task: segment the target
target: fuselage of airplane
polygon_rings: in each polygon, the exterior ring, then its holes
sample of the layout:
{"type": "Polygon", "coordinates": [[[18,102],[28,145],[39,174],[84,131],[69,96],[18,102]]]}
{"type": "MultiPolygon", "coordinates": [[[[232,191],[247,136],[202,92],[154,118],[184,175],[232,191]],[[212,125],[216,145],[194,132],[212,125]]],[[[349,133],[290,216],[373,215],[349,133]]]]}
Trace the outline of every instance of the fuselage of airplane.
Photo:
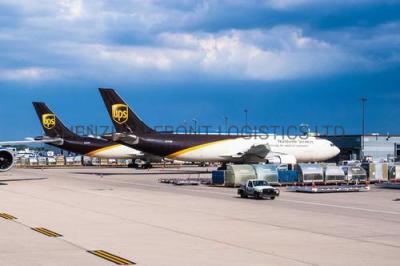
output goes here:
{"type": "Polygon", "coordinates": [[[102,139],[99,139],[91,137],[80,137],[76,139],[64,138],[60,144],[56,143],[56,144],[49,143],[50,145],[72,152],[88,156],[109,159],[134,159],[143,157],[144,153],[130,147],[117,143],[102,139]]]}
{"type": "Polygon", "coordinates": [[[138,137],[136,143],[129,146],[147,153],[156,154],[167,158],[185,161],[208,162],[264,162],[270,158],[276,156],[290,155],[294,156],[297,162],[311,162],[324,161],[337,155],[340,150],[328,140],[318,138],[309,136],[285,136],[263,135],[236,136],[230,135],[174,134],[158,134],[154,136],[150,135],[138,137]],[[251,151],[252,148],[259,147],[264,146],[268,151],[265,155],[261,156],[251,151]]]}

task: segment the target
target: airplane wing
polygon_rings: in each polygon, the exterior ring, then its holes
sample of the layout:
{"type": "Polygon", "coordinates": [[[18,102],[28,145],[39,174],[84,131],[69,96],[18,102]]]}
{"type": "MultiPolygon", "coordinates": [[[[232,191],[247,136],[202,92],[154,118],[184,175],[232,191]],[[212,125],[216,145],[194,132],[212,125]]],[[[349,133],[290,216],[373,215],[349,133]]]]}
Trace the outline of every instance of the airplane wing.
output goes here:
{"type": "Polygon", "coordinates": [[[265,158],[270,151],[270,149],[269,145],[253,145],[245,154],[245,155],[249,155],[256,156],[260,158],[265,158]]]}
{"type": "Polygon", "coordinates": [[[136,135],[125,133],[115,133],[111,134],[101,135],[102,138],[116,142],[120,142],[125,143],[129,145],[133,145],[138,143],[139,139],[136,135]]]}
{"type": "Polygon", "coordinates": [[[235,159],[240,159],[244,161],[251,161],[264,159],[267,156],[270,151],[270,149],[269,145],[265,144],[260,144],[262,145],[254,145],[250,147],[247,151],[241,152],[234,154],[224,154],[220,156],[235,159]]]}
{"type": "Polygon", "coordinates": [[[8,141],[0,142],[0,146],[9,145],[14,145],[33,144],[42,144],[40,143],[49,144],[56,144],[60,145],[63,143],[63,139],[61,138],[48,138],[38,137],[36,138],[26,138],[25,140],[17,141],[8,141]]]}
{"type": "Polygon", "coordinates": [[[255,145],[249,148],[247,151],[234,154],[220,155],[222,156],[232,160],[232,161],[244,163],[252,163],[265,162],[281,164],[295,164],[297,161],[294,155],[286,154],[276,152],[272,152],[268,144],[262,144],[260,145],[255,145]]]}

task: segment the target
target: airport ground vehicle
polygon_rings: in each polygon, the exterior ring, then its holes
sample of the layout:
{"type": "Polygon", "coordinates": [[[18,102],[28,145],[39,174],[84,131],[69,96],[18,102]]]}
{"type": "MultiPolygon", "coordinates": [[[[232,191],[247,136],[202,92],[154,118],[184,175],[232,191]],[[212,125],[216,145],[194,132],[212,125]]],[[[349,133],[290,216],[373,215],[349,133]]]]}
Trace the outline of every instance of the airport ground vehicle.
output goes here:
{"type": "Polygon", "coordinates": [[[268,182],[264,180],[252,179],[253,180],[249,180],[238,189],[238,193],[242,198],[253,197],[259,199],[266,198],[275,199],[275,197],[279,196],[280,192],[279,189],[274,188],[268,184],[268,182]]]}

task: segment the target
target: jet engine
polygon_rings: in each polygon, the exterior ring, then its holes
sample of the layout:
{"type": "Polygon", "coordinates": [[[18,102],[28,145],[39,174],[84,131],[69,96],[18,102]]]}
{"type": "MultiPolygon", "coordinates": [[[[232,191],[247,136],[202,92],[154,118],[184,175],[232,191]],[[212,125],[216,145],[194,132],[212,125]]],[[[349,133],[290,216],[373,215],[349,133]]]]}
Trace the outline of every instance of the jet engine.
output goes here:
{"type": "Polygon", "coordinates": [[[14,163],[14,158],[13,154],[9,151],[5,149],[0,149],[0,172],[4,172],[9,170],[13,167],[14,163]]]}
{"type": "Polygon", "coordinates": [[[273,155],[271,156],[267,156],[266,159],[268,163],[279,164],[296,164],[297,162],[296,158],[292,155],[273,155]]]}

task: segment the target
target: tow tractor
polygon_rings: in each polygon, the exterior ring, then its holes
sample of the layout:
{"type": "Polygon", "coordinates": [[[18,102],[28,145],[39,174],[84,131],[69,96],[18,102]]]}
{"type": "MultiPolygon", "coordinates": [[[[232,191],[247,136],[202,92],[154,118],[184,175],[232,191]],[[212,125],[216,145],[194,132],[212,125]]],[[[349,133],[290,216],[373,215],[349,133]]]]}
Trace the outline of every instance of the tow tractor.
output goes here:
{"type": "Polygon", "coordinates": [[[277,189],[269,185],[267,181],[263,180],[251,179],[253,180],[249,180],[238,189],[238,194],[239,194],[241,198],[253,197],[257,199],[269,198],[270,199],[274,200],[280,193],[279,189],[277,189]]]}

